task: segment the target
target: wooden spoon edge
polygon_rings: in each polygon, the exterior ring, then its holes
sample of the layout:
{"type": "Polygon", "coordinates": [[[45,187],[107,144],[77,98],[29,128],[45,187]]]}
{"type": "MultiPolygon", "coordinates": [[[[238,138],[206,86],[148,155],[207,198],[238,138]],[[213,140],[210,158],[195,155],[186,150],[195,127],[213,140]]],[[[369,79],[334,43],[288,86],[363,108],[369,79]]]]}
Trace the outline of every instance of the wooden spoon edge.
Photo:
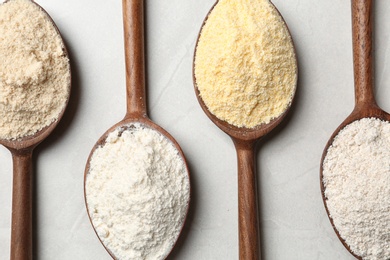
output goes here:
{"type": "MultiPolygon", "coordinates": [[[[60,37],[63,45],[64,56],[68,59],[69,77],[67,88],[68,93],[67,98],[62,109],[58,115],[57,119],[32,135],[25,136],[21,138],[17,139],[0,139],[0,143],[9,149],[12,153],[23,153],[27,151],[31,150],[51,134],[62,118],[69,103],[71,93],[72,79],[71,66],[68,51],[63,37],[59,29],[51,17],[46,10],[34,1],[31,2],[38,7],[47,17],[53,26],[60,37]]],[[[7,0],[0,5],[7,3],[10,0],[7,0]]]]}
{"type": "Polygon", "coordinates": [[[321,195],[324,206],[332,227],[340,241],[347,250],[356,258],[361,260],[363,258],[353,252],[350,247],[346,242],[341,236],[339,232],[334,223],[333,219],[330,214],[329,210],[327,206],[327,198],[325,195],[325,191],[326,189],[323,182],[323,164],[329,148],[332,144],[334,139],[339,133],[343,129],[348,125],[354,122],[364,118],[376,118],[385,121],[390,121],[390,114],[376,107],[368,107],[364,109],[360,108],[361,107],[356,107],[352,113],[341,123],[333,133],[329,139],[323,151],[320,163],[320,183],[321,195]]]}
{"type": "Polygon", "coordinates": [[[100,242],[108,253],[113,259],[116,259],[115,255],[109,250],[103,242],[98,234],[92,221],[91,214],[90,215],[88,204],[86,192],[86,180],[89,173],[91,157],[96,149],[104,144],[107,137],[110,133],[121,127],[125,128],[133,124],[139,123],[145,126],[157,131],[171,141],[177,150],[185,165],[188,180],[189,184],[189,198],[186,207],[182,225],[178,235],[175,242],[167,253],[165,257],[168,257],[175,247],[183,231],[186,224],[187,218],[189,211],[189,207],[191,203],[191,193],[192,195],[190,173],[188,164],[183,152],[177,141],[164,129],[160,126],[156,124],[147,117],[139,117],[135,118],[127,117],[125,119],[117,123],[107,130],[98,140],[93,147],[88,157],[86,166],[84,172],[84,202],[86,207],[88,218],[92,226],[94,231],[100,242]]]}
{"type": "Polygon", "coordinates": [[[201,33],[203,28],[207,21],[209,16],[220,0],[217,0],[210,9],[203,21],[198,34],[193,55],[192,70],[193,85],[198,102],[204,112],[214,124],[227,134],[237,141],[248,141],[257,139],[266,135],[278,125],[286,116],[290,110],[296,95],[298,83],[298,64],[296,48],[289,28],[283,17],[279,11],[274,4],[270,0],[269,2],[275,9],[277,11],[289,33],[293,48],[295,58],[296,74],[296,78],[294,86],[294,91],[292,94],[291,101],[282,114],[275,118],[274,118],[267,124],[263,123],[259,125],[252,128],[243,127],[239,127],[232,125],[225,121],[220,119],[210,112],[207,107],[200,95],[200,93],[196,82],[195,71],[195,60],[197,48],[201,33]]]}

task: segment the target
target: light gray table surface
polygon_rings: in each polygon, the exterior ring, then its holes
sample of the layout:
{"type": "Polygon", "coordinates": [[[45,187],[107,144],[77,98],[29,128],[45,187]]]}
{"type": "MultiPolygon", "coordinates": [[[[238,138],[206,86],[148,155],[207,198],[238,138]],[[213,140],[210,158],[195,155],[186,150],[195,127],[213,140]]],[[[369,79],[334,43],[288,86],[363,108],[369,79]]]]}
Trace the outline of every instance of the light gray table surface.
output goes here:
{"type": "MultiPolygon", "coordinates": [[[[320,161],[324,146],[335,129],[352,110],[354,105],[350,1],[346,0],[273,0],[288,24],[295,43],[299,65],[299,79],[297,95],[291,111],[282,126],[261,141],[257,152],[260,202],[261,206],[262,248],[264,260],[350,260],[354,259],[344,248],[335,235],[328,219],[321,199],[319,177],[320,161]]],[[[111,259],[98,240],[88,220],[83,194],[83,178],[86,161],[92,147],[99,137],[111,126],[122,119],[125,113],[125,75],[121,1],[83,0],[37,0],[50,14],[62,33],[70,54],[73,76],[73,84],[70,103],[63,119],[50,137],[35,150],[36,204],[35,256],[40,260],[74,260],[83,259],[106,260],[111,259]]],[[[236,154],[231,140],[208,119],[199,106],[194,93],[192,78],[192,61],[197,35],[203,20],[214,0],[146,0],[146,45],[148,105],[150,117],[174,136],[184,151],[191,170],[192,198],[189,213],[183,234],[169,259],[207,260],[212,259],[238,259],[237,194],[236,154]]],[[[376,93],[379,105],[390,112],[390,52],[390,2],[376,1],[375,39],[376,93]]],[[[10,153],[4,148],[0,148],[0,259],[9,259],[11,211],[12,166],[10,153]]]]}

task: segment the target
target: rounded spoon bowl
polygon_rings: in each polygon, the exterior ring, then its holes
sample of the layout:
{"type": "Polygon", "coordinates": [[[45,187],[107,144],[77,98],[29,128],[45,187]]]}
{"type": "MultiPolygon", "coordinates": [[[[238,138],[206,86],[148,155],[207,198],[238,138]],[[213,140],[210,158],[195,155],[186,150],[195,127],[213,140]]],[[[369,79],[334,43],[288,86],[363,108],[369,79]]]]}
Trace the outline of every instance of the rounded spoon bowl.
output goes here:
{"type": "MultiPolygon", "coordinates": [[[[145,89],[145,74],[144,41],[144,0],[123,0],[123,20],[124,30],[125,52],[126,74],[126,93],[127,109],[125,118],[107,130],[99,139],[93,148],[87,161],[84,176],[84,196],[89,218],[95,232],[101,243],[109,254],[115,259],[118,257],[104,244],[97,231],[93,223],[90,211],[88,205],[88,198],[86,188],[87,177],[90,171],[91,158],[96,149],[104,145],[109,134],[120,128],[125,129],[134,124],[140,124],[157,132],[172,143],[183,162],[185,166],[187,176],[189,182],[189,170],[183,153],[177,141],[166,131],[161,127],[149,119],[147,113],[147,109],[145,89]]],[[[184,221],[188,212],[190,197],[185,210],[184,221]]],[[[165,252],[167,257],[176,245],[173,244],[169,251],[165,252]]],[[[176,238],[175,243],[180,236],[181,230],[176,238]]],[[[181,229],[183,228],[185,221],[182,222],[181,229]]]]}
{"type": "Polygon", "coordinates": [[[354,77],[355,84],[354,88],[355,92],[355,106],[352,112],[341,124],[334,132],[331,136],[324,149],[320,164],[320,181],[322,198],[328,216],[332,226],[336,234],[346,249],[354,256],[360,260],[362,257],[353,252],[335,225],[334,220],[329,210],[324,180],[324,162],[329,150],[338,134],[347,126],[354,122],[364,118],[374,118],[390,122],[390,115],[381,109],[377,104],[375,100],[373,88],[373,75],[372,52],[373,47],[372,40],[372,11],[373,7],[372,0],[352,0],[352,19],[353,49],[354,77]]]}
{"type": "MultiPolygon", "coordinates": [[[[33,259],[33,224],[32,220],[33,212],[33,169],[32,154],[35,147],[50,135],[58,124],[64,113],[70,97],[71,83],[70,74],[71,76],[69,61],[68,62],[68,69],[69,79],[67,89],[68,94],[62,109],[53,122],[31,135],[26,135],[20,138],[10,139],[0,139],[0,143],[4,146],[11,152],[13,161],[13,182],[12,205],[11,247],[10,254],[10,259],[33,259]]],[[[62,37],[57,27],[52,19],[44,9],[36,3],[32,1],[47,18],[60,37],[62,37]]],[[[68,54],[64,43],[63,46],[64,55],[68,58],[68,54]]],[[[11,1],[4,1],[0,6],[6,4],[11,1]]]]}
{"type": "MultiPolygon", "coordinates": [[[[199,90],[195,73],[197,48],[195,48],[193,64],[193,78],[195,93],[199,103],[202,109],[209,119],[224,132],[231,137],[236,149],[238,166],[238,193],[239,235],[239,259],[261,259],[258,217],[257,187],[256,160],[255,152],[258,141],[279,125],[289,112],[292,103],[295,97],[296,89],[296,81],[294,90],[291,97],[291,101],[284,111],[268,123],[262,123],[252,128],[242,127],[238,127],[219,118],[211,112],[203,99],[199,90]]],[[[202,30],[207,22],[210,15],[220,1],[216,1],[203,21],[196,45],[198,45],[202,30]]],[[[280,13],[273,4],[269,2],[280,17],[289,34],[287,26],[280,13]]],[[[294,49],[294,57],[296,55],[294,49]]]]}

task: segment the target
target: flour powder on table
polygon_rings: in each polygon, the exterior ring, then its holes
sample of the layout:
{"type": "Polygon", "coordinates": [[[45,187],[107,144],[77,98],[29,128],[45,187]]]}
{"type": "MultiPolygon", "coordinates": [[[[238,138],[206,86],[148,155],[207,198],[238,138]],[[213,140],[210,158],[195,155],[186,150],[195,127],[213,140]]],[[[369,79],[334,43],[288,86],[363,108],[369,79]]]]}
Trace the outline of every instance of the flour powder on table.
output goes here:
{"type": "Polygon", "coordinates": [[[107,249],[118,259],[164,259],[170,252],[178,237],[185,219],[189,203],[190,187],[187,168],[181,156],[171,141],[156,131],[141,124],[136,123],[124,128],[119,128],[109,134],[104,144],[96,149],[91,157],[85,188],[87,205],[90,217],[100,239],[107,249]]]}
{"type": "Polygon", "coordinates": [[[340,131],[329,148],[323,163],[323,178],[327,208],[341,237],[354,253],[366,260],[390,260],[390,123],[373,118],[364,118],[348,125],[340,131]]]}

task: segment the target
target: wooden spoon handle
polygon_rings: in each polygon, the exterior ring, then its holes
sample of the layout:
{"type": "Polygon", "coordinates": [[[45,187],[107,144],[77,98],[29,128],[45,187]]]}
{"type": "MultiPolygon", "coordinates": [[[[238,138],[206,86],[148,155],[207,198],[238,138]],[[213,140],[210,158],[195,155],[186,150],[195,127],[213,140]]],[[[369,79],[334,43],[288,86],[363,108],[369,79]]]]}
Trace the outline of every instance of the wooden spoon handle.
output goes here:
{"type": "Polygon", "coordinates": [[[257,203],[256,166],[255,168],[256,162],[254,154],[255,142],[244,142],[236,141],[235,145],[237,153],[238,169],[238,202],[239,224],[239,260],[255,260],[260,259],[259,238],[258,230],[257,203]]]}
{"type": "Polygon", "coordinates": [[[353,43],[354,74],[355,84],[355,100],[356,106],[376,106],[376,103],[373,91],[373,76],[372,53],[372,0],[352,0],[352,21],[353,43]]]}
{"type": "Polygon", "coordinates": [[[12,208],[11,249],[11,260],[27,260],[32,259],[32,230],[32,211],[33,207],[32,205],[33,197],[32,188],[33,190],[32,155],[32,151],[22,154],[12,153],[13,163],[13,185],[12,208]]]}
{"type": "Polygon", "coordinates": [[[132,117],[130,116],[140,117],[138,116],[146,117],[147,115],[145,89],[145,72],[144,49],[144,14],[143,10],[144,4],[144,0],[122,0],[123,8],[123,16],[124,32],[125,52],[126,74],[127,109],[126,117],[132,117]]]}

